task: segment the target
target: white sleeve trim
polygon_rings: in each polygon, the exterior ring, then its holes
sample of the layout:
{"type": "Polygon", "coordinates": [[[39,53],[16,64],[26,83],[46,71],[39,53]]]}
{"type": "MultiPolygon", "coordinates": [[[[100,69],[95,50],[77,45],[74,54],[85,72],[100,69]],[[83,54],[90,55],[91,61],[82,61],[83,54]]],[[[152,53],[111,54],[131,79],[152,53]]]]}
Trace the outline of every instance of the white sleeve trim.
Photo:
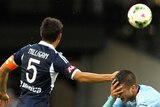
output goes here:
{"type": "Polygon", "coordinates": [[[75,69],[71,76],[71,79],[74,80],[74,78],[73,78],[77,71],[79,71],[79,69],[75,69]]]}

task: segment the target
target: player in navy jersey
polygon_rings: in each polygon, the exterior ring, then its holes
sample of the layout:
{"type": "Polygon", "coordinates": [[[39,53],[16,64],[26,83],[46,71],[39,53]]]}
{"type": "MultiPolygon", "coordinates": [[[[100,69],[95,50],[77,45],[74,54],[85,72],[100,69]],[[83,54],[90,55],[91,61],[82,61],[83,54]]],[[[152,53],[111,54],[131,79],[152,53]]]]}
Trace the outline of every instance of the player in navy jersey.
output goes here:
{"type": "Polygon", "coordinates": [[[60,20],[59,20],[55,18],[47,17],[42,22],[40,29],[40,35],[42,39],[40,42],[32,45],[28,45],[22,48],[16,52],[4,62],[0,68],[0,105],[1,105],[8,102],[9,98],[8,94],[7,93],[7,83],[9,72],[13,70],[18,67],[21,67],[21,77],[20,84],[21,92],[18,103],[17,107],[49,107],[49,99],[50,93],[54,87],[54,83],[59,73],[71,79],[76,80],[82,82],[101,82],[110,81],[114,78],[117,73],[118,72],[115,72],[111,74],[99,74],[95,73],[83,72],[74,66],[70,64],[68,60],[59,52],[55,49],[58,45],[61,39],[62,35],[62,31],[63,25],[60,20]]]}

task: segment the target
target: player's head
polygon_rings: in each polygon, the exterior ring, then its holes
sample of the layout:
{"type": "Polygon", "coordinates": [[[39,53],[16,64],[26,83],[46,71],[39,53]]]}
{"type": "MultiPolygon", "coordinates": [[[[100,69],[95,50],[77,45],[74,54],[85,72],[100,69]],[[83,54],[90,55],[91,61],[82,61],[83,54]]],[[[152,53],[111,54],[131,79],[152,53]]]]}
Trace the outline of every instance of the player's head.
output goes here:
{"type": "Polygon", "coordinates": [[[42,40],[52,42],[54,42],[62,32],[63,25],[61,21],[55,18],[47,17],[42,21],[40,29],[40,35],[42,39],[42,40]]]}
{"type": "Polygon", "coordinates": [[[123,88],[122,87],[123,93],[120,94],[120,97],[122,101],[122,102],[126,103],[125,102],[134,100],[138,90],[138,87],[136,77],[133,72],[132,72],[128,70],[123,70],[119,71],[119,72],[116,76],[115,78],[118,82],[119,80],[119,86],[122,86],[123,88]]]}

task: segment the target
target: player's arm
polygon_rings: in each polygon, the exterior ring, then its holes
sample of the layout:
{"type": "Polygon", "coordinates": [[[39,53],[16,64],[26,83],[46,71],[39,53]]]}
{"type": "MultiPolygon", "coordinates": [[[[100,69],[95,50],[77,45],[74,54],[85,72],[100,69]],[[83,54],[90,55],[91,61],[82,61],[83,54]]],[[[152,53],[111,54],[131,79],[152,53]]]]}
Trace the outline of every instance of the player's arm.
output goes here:
{"type": "Polygon", "coordinates": [[[103,74],[93,73],[87,72],[83,72],[79,70],[77,70],[73,77],[73,79],[74,79],[81,82],[99,82],[112,81],[115,76],[118,72],[118,71],[115,72],[111,74],[103,74]]]}
{"type": "Polygon", "coordinates": [[[4,62],[0,68],[0,105],[3,101],[8,102],[8,98],[9,98],[7,94],[7,84],[9,72],[10,71],[14,70],[17,66],[14,61],[14,57],[12,56],[10,57],[4,62]]]}
{"type": "Polygon", "coordinates": [[[109,96],[107,101],[106,102],[103,106],[104,107],[113,107],[113,105],[116,100],[116,98],[114,98],[111,96],[109,96]]]}
{"type": "Polygon", "coordinates": [[[119,81],[115,79],[112,81],[111,90],[111,94],[108,98],[108,99],[103,106],[104,107],[118,107],[116,106],[121,107],[122,107],[121,104],[122,106],[121,102],[120,102],[117,100],[116,99],[120,97],[120,96],[123,92],[122,88],[124,87],[120,86],[119,85],[119,81]]]}

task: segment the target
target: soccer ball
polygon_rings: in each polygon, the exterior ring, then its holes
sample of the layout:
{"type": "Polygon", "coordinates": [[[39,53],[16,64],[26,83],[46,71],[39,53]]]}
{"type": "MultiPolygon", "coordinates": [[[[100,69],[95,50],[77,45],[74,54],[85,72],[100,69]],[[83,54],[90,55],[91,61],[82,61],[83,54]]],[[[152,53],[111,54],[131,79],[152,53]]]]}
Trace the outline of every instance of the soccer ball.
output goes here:
{"type": "Polygon", "coordinates": [[[151,23],[152,19],[152,13],[149,7],[144,4],[136,4],[134,5],[129,9],[128,14],[128,20],[131,25],[136,28],[141,29],[146,27],[151,23]]]}

